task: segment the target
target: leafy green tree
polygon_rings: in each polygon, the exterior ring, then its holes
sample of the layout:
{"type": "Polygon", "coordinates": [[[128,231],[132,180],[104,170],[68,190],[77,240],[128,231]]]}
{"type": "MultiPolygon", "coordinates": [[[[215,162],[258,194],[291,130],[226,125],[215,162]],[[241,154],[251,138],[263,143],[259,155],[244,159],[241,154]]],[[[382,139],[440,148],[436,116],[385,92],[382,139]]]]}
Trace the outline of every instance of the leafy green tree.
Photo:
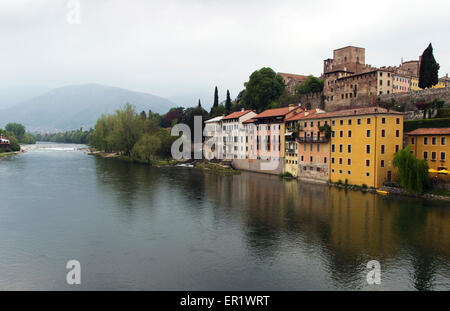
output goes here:
{"type": "Polygon", "coordinates": [[[231,105],[232,107],[231,101],[230,94],[229,90],[227,90],[227,94],[225,106],[227,112],[230,112],[231,110],[231,105]]]}
{"type": "Polygon", "coordinates": [[[304,82],[297,86],[296,91],[299,94],[305,94],[309,93],[322,92],[324,87],[324,81],[310,74],[304,82]]]}
{"type": "Polygon", "coordinates": [[[133,157],[143,161],[148,162],[156,158],[158,151],[161,146],[161,141],[159,137],[155,135],[147,134],[143,134],[133,147],[131,154],[133,157]]]}
{"type": "Polygon", "coordinates": [[[420,67],[419,82],[419,87],[423,89],[430,88],[438,83],[438,73],[440,66],[436,61],[433,54],[433,48],[431,42],[425,50],[422,55],[420,67]]]}
{"type": "Polygon", "coordinates": [[[226,115],[227,113],[227,111],[224,105],[222,104],[220,104],[216,107],[212,107],[212,109],[210,113],[209,117],[212,118],[223,115],[226,115]]]}
{"type": "Polygon", "coordinates": [[[399,182],[401,186],[408,190],[408,192],[422,193],[425,189],[429,187],[430,183],[427,161],[418,159],[412,154],[409,145],[407,147],[394,154],[393,165],[398,168],[399,182]]]}
{"type": "Polygon", "coordinates": [[[243,106],[248,109],[254,109],[258,111],[263,111],[270,105],[278,100],[283,93],[285,89],[283,78],[270,68],[266,67],[255,71],[250,76],[249,81],[245,83],[245,92],[241,93],[240,105],[242,101],[243,106]]]}
{"type": "Polygon", "coordinates": [[[16,123],[9,123],[5,126],[5,130],[12,133],[15,137],[16,138],[20,141],[23,137],[25,133],[25,128],[22,124],[16,123]]]}

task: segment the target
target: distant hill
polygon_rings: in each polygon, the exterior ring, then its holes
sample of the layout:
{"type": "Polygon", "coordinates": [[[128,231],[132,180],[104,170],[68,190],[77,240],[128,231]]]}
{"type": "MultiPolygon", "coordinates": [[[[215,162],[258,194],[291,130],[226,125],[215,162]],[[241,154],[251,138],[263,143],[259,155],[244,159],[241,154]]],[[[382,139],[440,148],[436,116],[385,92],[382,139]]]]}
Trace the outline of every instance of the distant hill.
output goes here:
{"type": "Polygon", "coordinates": [[[164,113],[176,105],[168,99],[149,94],[96,84],[86,84],[82,85],[73,85],[54,89],[40,96],[30,99],[8,108],[0,110],[0,126],[2,127],[9,122],[18,122],[24,124],[29,131],[38,131],[43,130],[47,131],[79,129],[82,125],[86,128],[93,127],[99,117],[103,114],[111,113],[123,106],[127,102],[135,106],[137,112],[151,110],[158,113],[164,113]]]}
{"type": "Polygon", "coordinates": [[[4,109],[8,108],[35,97],[42,95],[51,90],[45,86],[35,85],[19,85],[12,87],[4,88],[0,88],[0,109],[4,109]]]}

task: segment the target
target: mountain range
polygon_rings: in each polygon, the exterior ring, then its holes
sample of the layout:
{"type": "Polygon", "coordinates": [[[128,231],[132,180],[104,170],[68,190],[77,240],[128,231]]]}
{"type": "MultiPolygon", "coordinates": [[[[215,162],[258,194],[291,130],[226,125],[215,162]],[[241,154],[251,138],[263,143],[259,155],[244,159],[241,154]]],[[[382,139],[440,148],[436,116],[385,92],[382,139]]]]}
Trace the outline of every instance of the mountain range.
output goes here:
{"type": "Polygon", "coordinates": [[[57,88],[2,109],[0,105],[0,127],[4,127],[8,122],[17,122],[25,125],[28,131],[60,131],[77,129],[83,126],[87,128],[93,127],[99,117],[103,114],[107,114],[112,113],[127,103],[133,104],[137,112],[151,110],[157,113],[165,113],[171,108],[177,105],[170,100],[150,94],[97,84],[84,84],[82,85],[73,85],[57,88]]]}

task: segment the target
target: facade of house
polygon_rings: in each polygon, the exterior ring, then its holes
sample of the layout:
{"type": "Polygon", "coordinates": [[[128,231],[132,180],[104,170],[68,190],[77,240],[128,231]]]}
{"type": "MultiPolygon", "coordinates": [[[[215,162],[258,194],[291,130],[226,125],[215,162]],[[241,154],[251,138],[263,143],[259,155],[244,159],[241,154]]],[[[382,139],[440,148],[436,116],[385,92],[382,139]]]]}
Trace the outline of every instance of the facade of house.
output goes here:
{"type": "Polygon", "coordinates": [[[219,116],[205,121],[204,136],[205,136],[204,155],[206,159],[214,159],[212,158],[223,159],[223,153],[222,130],[222,120],[225,116],[219,116]]]}
{"type": "Polygon", "coordinates": [[[281,75],[284,81],[285,87],[287,92],[291,94],[294,94],[298,85],[299,85],[306,81],[307,77],[308,76],[295,74],[285,73],[279,73],[277,74],[281,75]]]}
{"type": "MultiPolygon", "coordinates": [[[[448,157],[450,154],[450,146],[449,142],[450,138],[450,127],[446,128],[420,128],[408,133],[408,143],[414,156],[419,159],[423,159],[427,161],[429,168],[437,171],[444,170],[450,170],[450,167],[448,163],[448,157]]],[[[449,175],[445,175],[436,173],[432,173],[430,176],[442,179],[450,180],[449,175]]]]}
{"type": "Polygon", "coordinates": [[[393,73],[393,87],[392,92],[394,93],[398,93],[407,92],[411,91],[411,77],[406,75],[393,73]]]}
{"type": "Polygon", "coordinates": [[[326,176],[328,171],[327,160],[325,154],[325,165],[319,164],[321,156],[327,152],[328,146],[325,140],[326,136],[319,129],[321,123],[306,122],[302,120],[306,117],[309,117],[316,114],[325,113],[325,111],[318,109],[314,109],[292,116],[286,120],[285,147],[285,171],[290,173],[295,177],[307,179],[314,179],[327,180],[326,176]],[[314,165],[314,169],[310,169],[311,165],[305,170],[306,163],[314,165]],[[314,147],[309,147],[313,145],[318,145],[314,147]]]}
{"type": "Polygon", "coordinates": [[[403,132],[403,114],[377,107],[353,109],[324,113],[318,113],[303,117],[299,120],[302,124],[303,136],[300,131],[298,152],[299,156],[299,178],[314,179],[326,181],[348,183],[348,184],[378,188],[386,181],[390,181],[396,178],[396,171],[392,164],[394,153],[402,148],[403,132]],[[329,138],[321,131],[326,124],[331,126],[331,134],[329,138]]]}
{"type": "Polygon", "coordinates": [[[250,110],[246,110],[242,109],[241,111],[234,112],[222,118],[221,122],[222,124],[222,149],[223,159],[245,159],[246,155],[246,144],[245,140],[247,135],[242,123],[257,115],[254,111],[250,110]]]}

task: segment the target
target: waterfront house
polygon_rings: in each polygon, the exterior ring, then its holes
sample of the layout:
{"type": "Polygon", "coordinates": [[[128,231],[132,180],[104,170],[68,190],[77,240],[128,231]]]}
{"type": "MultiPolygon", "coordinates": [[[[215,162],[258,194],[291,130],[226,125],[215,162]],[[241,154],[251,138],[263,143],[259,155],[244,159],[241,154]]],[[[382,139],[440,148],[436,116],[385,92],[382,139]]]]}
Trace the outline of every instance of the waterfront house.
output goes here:
{"type": "Polygon", "coordinates": [[[222,124],[222,143],[223,159],[246,159],[246,153],[245,149],[246,145],[245,141],[247,134],[244,128],[243,123],[257,115],[254,111],[250,110],[246,110],[242,109],[241,111],[234,112],[226,116],[221,120],[222,124]]]}
{"type": "Polygon", "coordinates": [[[396,171],[392,163],[394,154],[402,148],[403,130],[403,113],[391,111],[378,107],[369,107],[367,108],[352,109],[306,116],[302,121],[307,122],[322,122],[314,124],[311,128],[316,129],[327,121],[331,126],[331,132],[329,154],[327,161],[329,161],[329,174],[328,179],[332,182],[339,182],[362,186],[378,188],[385,182],[394,180],[396,176],[396,171]]]}
{"type": "MultiPolygon", "coordinates": [[[[422,159],[426,160],[430,169],[437,171],[449,170],[450,168],[447,157],[450,153],[450,146],[448,142],[450,138],[450,127],[445,128],[420,128],[408,133],[407,132],[408,140],[408,144],[416,158],[422,159]]],[[[437,177],[444,180],[450,180],[449,175],[448,174],[430,173],[431,177],[437,177]]]]}
{"type": "Polygon", "coordinates": [[[328,141],[325,140],[325,135],[321,135],[319,128],[320,122],[311,121],[307,122],[301,121],[306,117],[316,114],[325,113],[325,111],[318,109],[312,109],[292,116],[286,120],[285,139],[285,172],[289,173],[295,177],[328,180],[328,166],[327,162],[328,152],[328,141]],[[324,161],[324,164],[318,164],[324,161]]]}
{"type": "Polygon", "coordinates": [[[222,152],[223,148],[222,139],[222,120],[225,116],[219,116],[205,121],[204,135],[205,137],[204,151],[204,155],[206,159],[219,158],[223,158],[222,152]]]}

